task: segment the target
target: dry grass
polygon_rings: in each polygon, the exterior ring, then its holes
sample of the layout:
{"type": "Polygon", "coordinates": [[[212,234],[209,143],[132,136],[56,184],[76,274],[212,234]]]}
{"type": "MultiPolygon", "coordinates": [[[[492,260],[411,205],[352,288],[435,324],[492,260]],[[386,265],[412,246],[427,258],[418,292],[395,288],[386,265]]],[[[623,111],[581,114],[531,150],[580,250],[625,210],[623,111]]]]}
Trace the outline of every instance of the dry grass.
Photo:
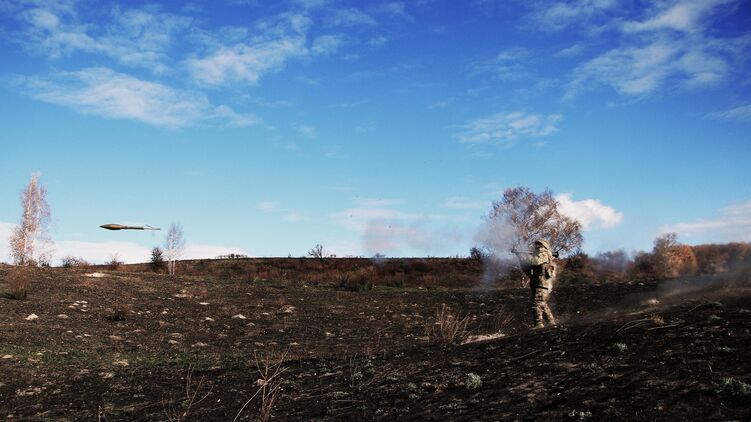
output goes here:
{"type": "Polygon", "coordinates": [[[16,300],[25,300],[27,297],[27,290],[32,278],[32,268],[23,266],[21,267],[15,267],[5,275],[3,297],[16,300]]]}
{"type": "Polygon", "coordinates": [[[432,343],[446,346],[452,344],[459,344],[468,336],[467,327],[470,319],[469,316],[462,318],[451,313],[444,304],[437,313],[434,321],[427,329],[428,340],[432,343]]]}
{"type": "Polygon", "coordinates": [[[254,357],[257,370],[260,377],[256,382],[258,388],[256,392],[242,407],[233,420],[233,422],[238,420],[246,408],[254,399],[259,398],[258,411],[255,420],[258,422],[267,422],[271,419],[273,406],[277,396],[278,391],[281,386],[281,375],[287,370],[282,366],[285,361],[287,353],[285,352],[275,360],[270,356],[261,357],[254,351],[254,357]]]}
{"type": "Polygon", "coordinates": [[[184,390],[185,396],[181,403],[180,409],[176,409],[173,405],[166,406],[165,415],[168,421],[172,422],[173,421],[177,422],[186,420],[190,415],[194,407],[203,401],[209,396],[213,389],[213,387],[209,388],[207,392],[203,394],[202,390],[206,390],[204,384],[205,379],[203,375],[197,383],[193,379],[194,366],[189,366],[186,372],[186,378],[184,390]],[[199,400],[198,398],[199,394],[203,396],[199,400]]]}

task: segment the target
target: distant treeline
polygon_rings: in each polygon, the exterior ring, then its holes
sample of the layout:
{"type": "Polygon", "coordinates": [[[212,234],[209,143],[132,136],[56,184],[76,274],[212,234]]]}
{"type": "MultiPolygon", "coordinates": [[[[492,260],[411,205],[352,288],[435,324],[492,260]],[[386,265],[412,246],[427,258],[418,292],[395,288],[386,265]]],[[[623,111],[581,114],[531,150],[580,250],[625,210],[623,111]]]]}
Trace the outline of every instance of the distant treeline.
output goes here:
{"type": "Polygon", "coordinates": [[[670,233],[656,238],[652,252],[640,252],[632,256],[623,251],[606,252],[591,256],[581,252],[566,259],[559,278],[560,282],[589,281],[601,282],[610,281],[670,279],[680,277],[723,273],[747,268],[751,268],[751,243],[708,244],[693,246],[681,244],[677,240],[675,234],[670,233]]]}

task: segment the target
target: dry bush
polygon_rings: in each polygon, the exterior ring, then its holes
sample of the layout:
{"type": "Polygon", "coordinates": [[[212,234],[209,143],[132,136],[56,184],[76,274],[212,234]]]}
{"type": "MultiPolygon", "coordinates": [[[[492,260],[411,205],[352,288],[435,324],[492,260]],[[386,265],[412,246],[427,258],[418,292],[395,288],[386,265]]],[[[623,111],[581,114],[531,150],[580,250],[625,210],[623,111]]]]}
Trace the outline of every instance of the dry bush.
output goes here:
{"type": "Polygon", "coordinates": [[[115,253],[111,255],[110,254],[109,262],[108,260],[105,264],[110,270],[115,271],[119,269],[124,263],[120,260],[119,255],[120,254],[115,253]]]}
{"type": "Polygon", "coordinates": [[[91,265],[82,257],[67,256],[62,259],[62,268],[86,268],[91,265]]]}
{"type": "MultiPolygon", "coordinates": [[[[172,404],[165,406],[165,415],[169,421],[182,421],[188,418],[191,414],[192,409],[207,398],[213,390],[213,385],[204,395],[202,391],[205,390],[204,382],[205,377],[201,376],[200,380],[196,382],[193,379],[194,366],[189,365],[186,372],[184,392],[186,397],[181,401],[180,409],[176,409],[172,404]],[[203,396],[198,400],[199,395],[203,396]]],[[[171,404],[175,401],[171,399],[171,404]]]]}
{"type": "Polygon", "coordinates": [[[427,334],[429,342],[446,346],[453,344],[459,344],[468,336],[467,327],[470,319],[469,316],[462,318],[451,313],[444,304],[437,313],[434,321],[431,325],[427,327],[427,334]]]}
{"type": "Polygon", "coordinates": [[[256,392],[242,407],[233,420],[233,422],[238,420],[246,408],[252,401],[258,397],[259,401],[258,406],[258,411],[255,420],[259,422],[268,422],[272,417],[272,409],[281,385],[281,376],[287,369],[282,366],[286,359],[287,353],[285,352],[276,359],[268,355],[262,358],[254,351],[254,358],[256,367],[260,378],[257,379],[256,384],[258,388],[256,392]]]}
{"type": "Polygon", "coordinates": [[[334,273],[334,280],[337,286],[347,290],[360,292],[361,291],[367,291],[372,290],[374,284],[373,281],[376,277],[376,270],[372,267],[367,267],[354,270],[355,271],[342,271],[344,272],[336,271],[334,273]]]}
{"type": "Polygon", "coordinates": [[[15,267],[7,273],[4,280],[4,286],[3,296],[6,298],[16,300],[25,300],[27,297],[27,289],[31,282],[32,270],[30,267],[15,267]]]}

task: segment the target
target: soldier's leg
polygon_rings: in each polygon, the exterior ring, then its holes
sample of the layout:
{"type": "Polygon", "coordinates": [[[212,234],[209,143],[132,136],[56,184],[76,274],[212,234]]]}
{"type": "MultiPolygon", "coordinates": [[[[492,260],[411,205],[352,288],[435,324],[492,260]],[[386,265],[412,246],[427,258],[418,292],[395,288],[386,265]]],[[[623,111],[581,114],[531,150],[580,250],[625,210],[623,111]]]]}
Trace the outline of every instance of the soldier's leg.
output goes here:
{"type": "Polygon", "coordinates": [[[533,289],[532,311],[533,315],[533,325],[536,327],[540,327],[544,326],[543,320],[544,316],[545,295],[546,289],[540,288],[539,287],[533,289]]]}
{"type": "Polygon", "coordinates": [[[548,303],[549,296],[550,294],[550,290],[544,288],[543,301],[543,316],[547,323],[551,325],[556,325],[556,320],[548,303]]]}

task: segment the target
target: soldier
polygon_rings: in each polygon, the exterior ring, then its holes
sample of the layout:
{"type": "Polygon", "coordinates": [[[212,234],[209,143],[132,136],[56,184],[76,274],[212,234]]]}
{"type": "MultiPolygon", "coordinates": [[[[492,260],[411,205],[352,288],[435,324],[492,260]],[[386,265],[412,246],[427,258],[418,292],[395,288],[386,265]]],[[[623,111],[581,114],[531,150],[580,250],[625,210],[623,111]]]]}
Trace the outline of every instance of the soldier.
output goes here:
{"type": "Polygon", "coordinates": [[[555,267],[553,261],[553,255],[550,251],[550,244],[545,240],[541,239],[534,242],[534,251],[523,265],[524,272],[529,276],[531,292],[532,302],[531,306],[532,310],[533,328],[543,328],[545,325],[544,320],[550,325],[555,325],[556,321],[547,303],[549,295],[552,290],[555,273],[555,267]]]}

